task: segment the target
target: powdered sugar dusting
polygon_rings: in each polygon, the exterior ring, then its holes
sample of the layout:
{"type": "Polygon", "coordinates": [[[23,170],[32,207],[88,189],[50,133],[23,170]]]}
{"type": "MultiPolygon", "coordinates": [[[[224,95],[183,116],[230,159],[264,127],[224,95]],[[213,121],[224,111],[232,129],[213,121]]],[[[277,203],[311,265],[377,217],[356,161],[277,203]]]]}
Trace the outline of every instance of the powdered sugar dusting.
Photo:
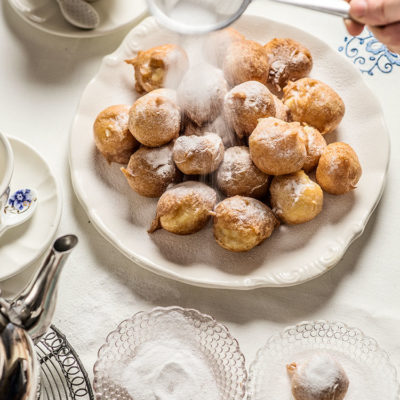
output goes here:
{"type": "Polygon", "coordinates": [[[299,383],[308,390],[311,396],[316,397],[328,389],[332,389],[332,392],[342,381],[346,381],[347,378],[341,366],[328,354],[324,352],[313,354],[309,360],[298,365],[297,372],[293,373],[298,376],[299,383]]]}

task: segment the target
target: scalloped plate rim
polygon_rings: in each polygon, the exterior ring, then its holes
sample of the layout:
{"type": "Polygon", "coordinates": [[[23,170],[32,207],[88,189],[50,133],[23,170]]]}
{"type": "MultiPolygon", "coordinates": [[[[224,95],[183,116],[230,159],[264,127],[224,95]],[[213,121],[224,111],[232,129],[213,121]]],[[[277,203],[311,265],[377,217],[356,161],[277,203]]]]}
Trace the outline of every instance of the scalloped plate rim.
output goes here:
{"type": "MultiPolygon", "coordinates": [[[[83,115],[79,113],[86,91],[95,83],[104,64],[109,59],[120,55],[128,44],[137,44],[131,39],[157,25],[154,18],[150,17],[145,19],[128,33],[118,48],[112,53],[105,56],[96,75],[90,81],[82,94],[71,128],[69,143],[69,161],[72,184],[76,195],[80,203],[100,234],[127,257],[138,265],[159,275],[185,283],[197,286],[218,289],[226,289],[249,290],[266,287],[288,287],[305,283],[322,275],[334,267],[342,258],[351,244],[362,234],[371,216],[375,210],[384,192],[390,160],[390,154],[391,150],[390,137],[385,121],[383,112],[380,102],[370,88],[360,76],[365,88],[369,93],[376,106],[384,131],[387,147],[386,164],[379,192],[373,205],[364,219],[350,226],[346,231],[346,241],[337,252],[333,260],[325,262],[321,261],[322,255],[318,261],[322,269],[317,273],[302,273],[302,278],[294,281],[275,282],[269,277],[258,276],[250,277],[241,276],[235,279],[214,279],[187,277],[153,262],[146,257],[137,256],[119,242],[119,238],[109,230],[102,221],[100,216],[90,203],[81,189],[76,176],[77,170],[73,169],[72,150],[72,133],[77,120],[83,115]]],[[[266,22],[270,21],[284,26],[290,25],[281,22],[272,20],[259,15],[249,14],[243,15],[266,22]]],[[[310,36],[315,40],[322,43],[320,39],[313,35],[298,28],[289,26],[293,30],[310,36]]],[[[344,63],[351,67],[355,72],[359,73],[358,69],[346,58],[341,56],[344,63]]],[[[302,269],[309,269],[311,262],[290,273],[293,274],[302,269]]],[[[323,44],[334,50],[330,45],[323,44]]]]}

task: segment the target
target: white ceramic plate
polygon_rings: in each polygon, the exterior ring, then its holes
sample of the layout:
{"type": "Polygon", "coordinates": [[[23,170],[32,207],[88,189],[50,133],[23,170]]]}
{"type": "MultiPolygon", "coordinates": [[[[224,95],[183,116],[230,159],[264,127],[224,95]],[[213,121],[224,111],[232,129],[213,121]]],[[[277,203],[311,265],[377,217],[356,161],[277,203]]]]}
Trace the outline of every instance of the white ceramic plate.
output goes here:
{"type": "Polygon", "coordinates": [[[329,141],[338,140],[348,142],[358,153],[363,169],[363,175],[356,191],[342,196],[325,195],[324,211],[314,220],[306,224],[290,227],[282,226],[265,242],[249,252],[240,254],[228,252],[217,245],[209,228],[188,236],[176,236],[161,230],[151,235],[146,232],[154,215],[157,200],[144,198],[131,191],[117,165],[109,166],[96,151],[92,135],[92,126],[97,113],[109,105],[123,103],[132,104],[135,98],[132,66],[124,64],[123,60],[134,55],[138,50],[180,40],[177,36],[161,28],[150,17],[130,32],[121,45],[114,53],[104,58],[100,70],[84,91],[72,128],[70,142],[70,163],[73,185],[78,198],[98,231],[124,254],[138,264],[159,274],[184,282],[208,287],[246,289],[267,286],[285,286],[298,284],[318,276],[327,271],[339,261],[352,241],[361,234],[382,193],[389,159],[389,138],[379,103],[364,83],[358,70],[343,57],[317,38],[295,28],[260,17],[245,15],[234,26],[249,38],[264,43],[274,37],[291,37],[305,44],[311,51],[314,57],[314,67],[311,75],[327,83],[340,93],[347,107],[346,114],[338,130],[327,137],[329,141]]]}
{"type": "Polygon", "coordinates": [[[268,339],[266,345],[259,350],[255,359],[251,364],[247,387],[248,400],[293,400],[289,379],[286,370],[286,365],[293,362],[301,363],[317,352],[327,352],[341,364],[349,379],[349,387],[345,400],[382,400],[398,400],[400,396],[400,390],[396,370],[391,362],[387,353],[381,349],[374,339],[366,336],[358,328],[352,328],[340,322],[317,321],[309,322],[305,321],[297,325],[286,328],[283,332],[268,339]]]}
{"type": "Polygon", "coordinates": [[[98,11],[101,21],[99,26],[93,30],[83,30],[75,27],[66,22],[61,13],[57,4],[56,0],[8,0],[13,9],[27,22],[41,30],[56,35],[68,37],[79,37],[77,38],[102,36],[123,28],[130,24],[134,24],[144,17],[147,11],[145,0],[97,0],[91,4],[98,11]]]}
{"type": "Polygon", "coordinates": [[[17,138],[9,137],[14,154],[14,171],[10,187],[12,193],[19,188],[31,187],[36,189],[38,194],[38,202],[36,210],[31,219],[20,226],[9,230],[0,238],[0,280],[6,279],[18,273],[37,260],[50,246],[59,224],[62,210],[62,198],[60,188],[46,161],[31,146],[17,138]]]}

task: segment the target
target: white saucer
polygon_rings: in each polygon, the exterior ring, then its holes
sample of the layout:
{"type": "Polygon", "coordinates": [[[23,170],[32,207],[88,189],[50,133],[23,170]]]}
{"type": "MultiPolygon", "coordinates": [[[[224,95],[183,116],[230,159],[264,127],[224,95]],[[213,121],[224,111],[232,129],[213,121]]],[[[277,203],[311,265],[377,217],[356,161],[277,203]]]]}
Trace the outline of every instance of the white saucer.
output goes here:
{"type": "Polygon", "coordinates": [[[93,30],[83,30],[75,27],[66,22],[61,13],[57,4],[56,0],[8,0],[13,9],[28,23],[46,32],[60,36],[80,38],[102,36],[123,28],[130,24],[138,23],[145,16],[147,9],[145,0],[98,0],[92,3],[93,7],[96,9],[100,16],[101,21],[99,26],[93,30]]]}
{"type": "Polygon", "coordinates": [[[20,226],[10,230],[0,237],[0,280],[6,279],[16,274],[37,260],[50,245],[56,232],[60,221],[62,206],[62,198],[60,188],[46,161],[28,144],[14,137],[9,138],[15,157],[14,171],[11,183],[11,193],[20,188],[31,187],[36,189],[38,194],[38,202],[36,211],[32,218],[20,226]]]}

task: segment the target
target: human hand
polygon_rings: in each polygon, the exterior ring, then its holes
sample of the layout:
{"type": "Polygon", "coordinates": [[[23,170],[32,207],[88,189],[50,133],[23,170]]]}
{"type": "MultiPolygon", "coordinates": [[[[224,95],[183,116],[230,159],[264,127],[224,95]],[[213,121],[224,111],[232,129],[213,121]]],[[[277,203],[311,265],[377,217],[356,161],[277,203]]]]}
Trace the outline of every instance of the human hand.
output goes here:
{"type": "Polygon", "coordinates": [[[348,0],[350,3],[350,13],[352,20],[346,20],[345,22],[347,29],[351,35],[355,36],[361,33],[366,24],[378,40],[383,43],[393,52],[400,53],[400,0],[348,0]]]}

